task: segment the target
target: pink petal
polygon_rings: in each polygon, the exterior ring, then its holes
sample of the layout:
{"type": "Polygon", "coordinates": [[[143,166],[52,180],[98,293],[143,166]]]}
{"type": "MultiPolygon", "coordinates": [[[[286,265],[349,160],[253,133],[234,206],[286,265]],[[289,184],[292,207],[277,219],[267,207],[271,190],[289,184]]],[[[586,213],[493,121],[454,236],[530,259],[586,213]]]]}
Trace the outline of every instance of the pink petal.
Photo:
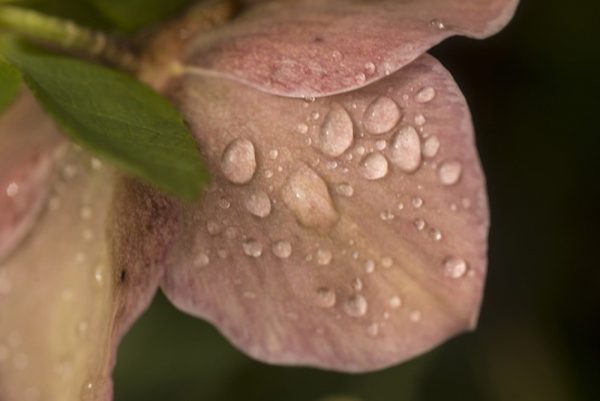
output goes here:
{"type": "Polygon", "coordinates": [[[169,234],[168,225],[157,216],[168,204],[157,195],[150,196],[139,184],[123,181],[117,185],[112,169],[81,151],[63,145],[60,159],[61,173],[52,181],[50,197],[38,222],[25,242],[4,261],[0,262],[0,400],[52,400],[71,401],[112,399],[111,371],[114,364],[116,346],[127,328],[150,302],[163,271],[161,263],[169,234]]]}
{"type": "Polygon", "coordinates": [[[49,189],[50,177],[52,172],[54,151],[60,139],[51,121],[47,119],[42,110],[38,107],[30,94],[24,93],[5,113],[0,116],[0,261],[6,257],[25,237],[35,222],[41,210],[49,189]]]}
{"type": "Polygon", "coordinates": [[[182,205],[181,234],[171,254],[162,288],[178,308],[213,322],[235,345],[256,358],[273,363],[300,364],[354,372],[382,368],[418,355],[461,331],[473,328],[477,319],[485,274],[488,214],[483,177],[475,149],[471,121],[465,100],[448,72],[433,58],[425,55],[398,72],[364,89],[311,102],[270,95],[227,80],[187,75],[169,93],[178,102],[199,141],[215,181],[197,205],[182,205]],[[244,150],[236,160],[222,156],[225,150],[243,144],[244,150]],[[252,177],[247,184],[229,180],[232,169],[252,177]]]}
{"type": "Polygon", "coordinates": [[[454,35],[464,35],[481,39],[497,32],[511,19],[519,0],[380,0],[376,1],[338,0],[324,1],[298,0],[261,2],[224,27],[207,35],[200,35],[188,48],[186,59],[188,70],[206,74],[217,74],[238,80],[261,90],[276,94],[297,97],[315,97],[343,92],[366,85],[403,67],[444,39],[454,35]]]}

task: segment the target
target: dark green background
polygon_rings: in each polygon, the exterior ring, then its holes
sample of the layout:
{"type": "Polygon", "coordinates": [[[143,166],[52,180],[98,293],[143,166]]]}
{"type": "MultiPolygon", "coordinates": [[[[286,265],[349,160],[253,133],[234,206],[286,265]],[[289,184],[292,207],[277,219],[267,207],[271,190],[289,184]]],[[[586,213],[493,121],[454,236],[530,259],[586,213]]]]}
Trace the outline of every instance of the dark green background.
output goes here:
{"type": "Polygon", "coordinates": [[[472,400],[509,401],[600,400],[600,332],[599,328],[600,286],[598,198],[600,135],[599,35],[600,3],[596,0],[573,2],[524,0],[512,24],[498,36],[482,42],[457,38],[446,42],[432,51],[455,76],[470,103],[477,131],[479,148],[487,175],[492,213],[489,275],[480,326],[475,333],[462,336],[409,363],[377,373],[362,375],[345,375],[309,369],[272,367],[251,360],[231,347],[210,325],[177,312],[160,296],[128,335],[121,348],[115,376],[117,401],[216,401],[315,401],[334,394],[349,396],[335,400],[389,401],[393,400],[472,400]]]}

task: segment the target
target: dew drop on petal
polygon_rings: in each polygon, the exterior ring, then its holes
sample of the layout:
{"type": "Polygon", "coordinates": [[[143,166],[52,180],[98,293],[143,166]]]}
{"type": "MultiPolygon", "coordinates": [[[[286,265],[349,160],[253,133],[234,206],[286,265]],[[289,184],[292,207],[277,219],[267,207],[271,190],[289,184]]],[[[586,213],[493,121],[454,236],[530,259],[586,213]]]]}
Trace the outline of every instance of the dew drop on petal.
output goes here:
{"type": "Polygon", "coordinates": [[[424,87],[418,91],[415,97],[415,100],[420,103],[425,103],[429,102],[435,98],[436,94],[436,90],[432,87],[424,87]]]}
{"type": "Polygon", "coordinates": [[[272,251],[275,256],[281,259],[284,259],[289,258],[292,252],[292,246],[290,242],[285,240],[281,240],[274,243],[273,243],[272,247],[272,251]]]}
{"type": "Polygon", "coordinates": [[[424,141],[422,152],[424,156],[428,158],[432,158],[436,156],[438,152],[440,147],[440,143],[439,139],[435,136],[430,136],[424,141]]]}
{"type": "Polygon", "coordinates": [[[327,229],[332,227],[337,221],[339,217],[334,205],[325,181],[313,170],[309,167],[304,165],[290,175],[282,189],[282,198],[285,204],[295,215],[298,221],[303,225],[307,227],[327,229]]]}
{"type": "Polygon", "coordinates": [[[367,334],[368,332],[369,336],[376,337],[379,333],[380,328],[380,324],[376,322],[375,322],[371,324],[370,324],[367,329],[367,334]]]}
{"type": "Polygon", "coordinates": [[[9,197],[14,197],[18,194],[19,190],[19,187],[17,183],[13,182],[6,187],[6,195],[9,197]]]}
{"type": "Polygon", "coordinates": [[[423,199],[419,197],[415,197],[411,199],[411,203],[415,209],[416,207],[417,209],[422,207],[424,203],[423,199]]]}
{"type": "Polygon", "coordinates": [[[339,184],[336,188],[336,192],[341,195],[348,197],[350,197],[354,194],[354,190],[353,186],[347,183],[341,183],[343,184],[339,184]]]}
{"type": "Polygon", "coordinates": [[[388,301],[388,305],[393,309],[397,309],[401,307],[402,305],[402,301],[400,297],[398,296],[392,296],[388,301]]]}
{"type": "Polygon", "coordinates": [[[244,241],[242,245],[244,253],[248,256],[250,256],[256,258],[260,257],[262,255],[263,249],[261,244],[258,240],[254,239],[249,239],[245,241],[244,241]]]}
{"type": "Polygon", "coordinates": [[[331,157],[336,157],[341,155],[352,145],[354,137],[354,131],[352,119],[346,110],[340,104],[334,104],[325,118],[321,127],[319,138],[319,146],[322,152],[331,157]]]}
{"type": "Polygon", "coordinates": [[[392,99],[382,96],[374,100],[366,109],[363,119],[363,125],[366,131],[371,134],[378,135],[390,131],[398,122],[402,116],[402,114],[397,104],[392,99]]]}
{"type": "Polygon", "coordinates": [[[375,270],[375,263],[373,260],[369,259],[370,260],[365,261],[364,266],[365,272],[369,274],[374,272],[375,270]]]}
{"type": "Polygon", "coordinates": [[[333,256],[331,251],[326,249],[318,249],[316,255],[317,259],[317,263],[320,265],[326,265],[330,264],[331,260],[332,260],[333,256]]]}
{"type": "Polygon", "coordinates": [[[462,173],[462,164],[457,161],[446,161],[439,167],[438,174],[441,183],[445,185],[451,185],[456,184],[459,180],[462,173]]]}
{"type": "Polygon", "coordinates": [[[380,179],[386,176],[388,172],[388,161],[381,153],[377,152],[373,152],[368,155],[362,160],[361,165],[361,170],[364,177],[370,180],[375,180],[380,179]]]}
{"type": "Polygon", "coordinates": [[[210,259],[208,255],[204,253],[200,253],[195,259],[194,261],[194,265],[197,267],[203,267],[208,265],[210,261],[210,259]]]}
{"type": "Polygon", "coordinates": [[[223,173],[228,180],[237,184],[243,184],[249,182],[252,178],[256,170],[257,165],[254,145],[249,139],[236,139],[229,144],[223,153],[221,160],[221,168],[223,173]]]}
{"type": "Polygon", "coordinates": [[[353,317],[360,317],[365,315],[368,309],[368,303],[366,299],[362,295],[358,294],[354,294],[349,296],[344,304],[344,310],[348,316],[353,317]]]}
{"type": "Polygon", "coordinates": [[[444,275],[448,277],[457,279],[463,277],[467,271],[468,266],[465,260],[461,258],[457,257],[449,257],[444,260],[443,265],[443,271],[444,275]]]}
{"type": "Polygon", "coordinates": [[[411,126],[407,126],[400,129],[392,141],[391,148],[391,161],[401,169],[406,172],[413,172],[420,166],[421,160],[421,148],[419,135],[415,129],[411,126]]]}
{"type": "Polygon", "coordinates": [[[272,206],[271,205],[271,201],[269,197],[263,190],[258,190],[253,193],[246,199],[245,204],[246,209],[253,215],[262,218],[266,217],[270,214],[272,206]]]}
{"type": "Polygon", "coordinates": [[[336,302],[336,295],[334,291],[329,288],[325,287],[321,287],[316,290],[316,301],[319,306],[325,308],[330,308],[334,306],[336,302]]]}

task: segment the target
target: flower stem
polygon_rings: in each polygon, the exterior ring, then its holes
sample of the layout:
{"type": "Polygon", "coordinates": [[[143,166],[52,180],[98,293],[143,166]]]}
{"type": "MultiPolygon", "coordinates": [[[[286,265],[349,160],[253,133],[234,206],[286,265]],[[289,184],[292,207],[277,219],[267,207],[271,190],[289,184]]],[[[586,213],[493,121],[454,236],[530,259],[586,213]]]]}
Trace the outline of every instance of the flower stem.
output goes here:
{"type": "Polygon", "coordinates": [[[137,59],[133,53],[120,43],[110,37],[105,33],[80,26],[71,21],[46,15],[35,11],[11,6],[0,6],[0,31],[5,30],[38,42],[59,48],[89,58],[102,60],[127,71],[136,71],[137,59]]]}

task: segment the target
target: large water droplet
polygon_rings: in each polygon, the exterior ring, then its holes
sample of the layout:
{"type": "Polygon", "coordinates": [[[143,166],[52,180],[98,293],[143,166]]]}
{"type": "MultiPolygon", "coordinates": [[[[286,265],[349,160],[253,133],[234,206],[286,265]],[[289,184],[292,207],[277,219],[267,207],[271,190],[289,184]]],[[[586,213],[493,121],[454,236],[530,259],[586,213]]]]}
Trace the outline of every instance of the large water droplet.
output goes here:
{"type": "Polygon", "coordinates": [[[419,136],[416,130],[411,126],[407,126],[400,129],[394,138],[391,145],[391,161],[404,171],[409,172],[415,171],[419,166],[421,162],[421,149],[419,136]]]}
{"type": "Polygon", "coordinates": [[[226,178],[232,182],[238,184],[243,184],[249,182],[252,178],[256,170],[256,158],[254,145],[249,139],[236,139],[229,144],[223,153],[221,161],[221,168],[226,178]]]}
{"type": "Polygon", "coordinates": [[[457,257],[449,257],[444,260],[443,265],[443,271],[444,275],[448,277],[457,279],[463,277],[467,271],[468,266],[465,260],[461,258],[457,257]]]}
{"type": "Polygon", "coordinates": [[[257,258],[261,256],[263,251],[263,249],[262,245],[258,240],[254,239],[249,239],[245,241],[244,241],[242,245],[244,253],[249,256],[257,258]]]}
{"type": "Polygon", "coordinates": [[[424,141],[422,152],[425,157],[432,158],[436,156],[438,152],[440,147],[440,143],[439,139],[435,136],[430,136],[424,141]]]}
{"type": "Polygon", "coordinates": [[[289,176],[287,181],[282,190],[282,198],[287,207],[293,212],[300,223],[307,227],[327,229],[334,225],[337,221],[339,217],[334,205],[326,184],[322,178],[313,170],[309,166],[303,165],[295,172],[289,176]]]}
{"type": "Polygon", "coordinates": [[[401,111],[395,102],[391,99],[385,96],[381,96],[374,100],[366,109],[363,119],[363,125],[368,133],[378,135],[390,131],[398,122],[402,115],[401,111]]]}
{"type": "Polygon", "coordinates": [[[351,317],[360,317],[365,315],[367,311],[368,307],[368,303],[366,299],[362,295],[358,294],[350,295],[344,304],[344,309],[347,314],[351,317]]]}
{"type": "Polygon", "coordinates": [[[380,179],[386,176],[388,172],[388,161],[381,153],[377,152],[373,152],[366,156],[361,163],[361,170],[364,177],[370,180],[375,180],[380,179]]]}
{"type": "Polygon", "coordinates": [[[438,171],[438,175],[441,182],[445,185],[452,185],[458,182],[462,173],[462,164],[457,161],[445,161],[440,167],[438,171]]]}
{"type": "Polygon", "coordinates": [[[425,103],[430,101],[434,99],[436,92],[434,88],[432,87],[425,87],[420,90],[419,90],[415,96],[415,100],[420,103],[425,103]]]}
{"type": "Polygon", "coordinates": [[[329,156],[336,157],[342,154],[352,145],[354,132],[353,123],[347,111],[340,104],[334,104],[325,118],[320,131],[319,142],[319,146],[322,152],[329,156]]]}
{"type": "Polygon", "coordinates": [[[336,295],[334,291],[326,287],[319,287],[316,292],[317,298],[316,300],[318,305],[325,308],[329,308],[334,306],[336,302],[336,295]]]}
{"type": "Polygon", "coordinates": [[[261,190],[257,190],[247,198],[245,202],[245,206],[248,211],[255,216],[263,218],[268,216],[271,211],[271,201],[269,197],[265,192],[261,190]]]}
{"type": "Polygon", "coordinates": [[[286,259],[287,258],[291,255],[292,251],[292,248],[291,243],[285,240],[281,240],[276,242],[272,245],[272,251],[275,256],[282,259],[286,259]]]}

